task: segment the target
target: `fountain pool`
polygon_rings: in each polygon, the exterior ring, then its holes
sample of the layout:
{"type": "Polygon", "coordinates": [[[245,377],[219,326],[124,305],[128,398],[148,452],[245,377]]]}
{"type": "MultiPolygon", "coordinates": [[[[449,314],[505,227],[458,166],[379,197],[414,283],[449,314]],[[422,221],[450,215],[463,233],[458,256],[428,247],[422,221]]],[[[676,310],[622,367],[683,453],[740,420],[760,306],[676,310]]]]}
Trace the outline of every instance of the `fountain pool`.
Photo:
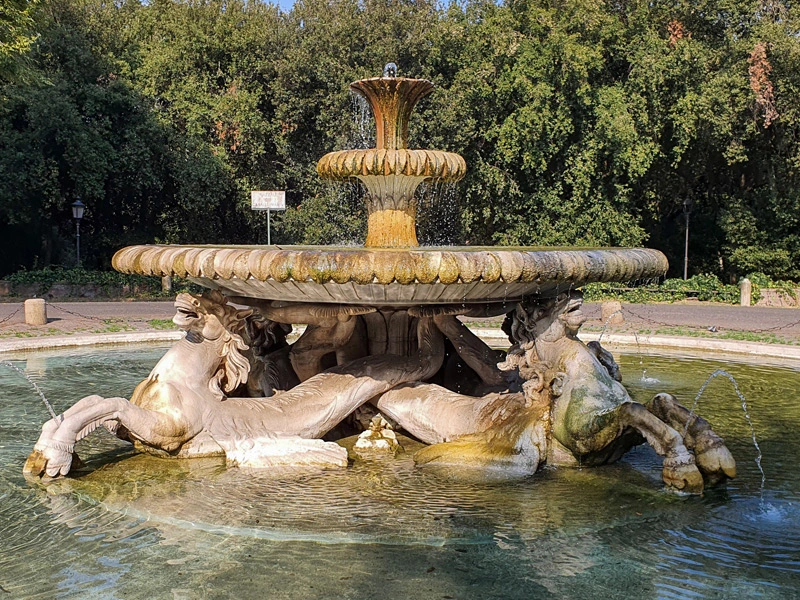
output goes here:
{"type": "MultiPolygon", "coordinates": [[[[721,367],[734,376],[745,396],[762,451],[767,480],[763,493],[748,424],[729,380],[719,377],[709,385],[697,408],[712,421],[737,459],[739,476],[722,487],[707,489],[702,496],[683,496],[664,491],[659,457],[647,446],[637,447],[618,463],[593,469],[545,469],[526,479],[478,478],[470,474],[415,469],[409,453],[399,459],[356,462],[350,469],[323,471],[253,471],[225,467],[224,459],[165,460],[133,453],[129,445],[108,434],[88,436],[76,449],[89,467],[46,485],[29,484],[22,476],[22,464],[48,414],[30,384],[10,369],[0,369],[0,598],[554,598],[797,598],[800,575],[800,404],[800,365],[778,367],[700,359],[621,355],[625,387],[640,402],[668,389],[688,406],[712,371],[721,367]]],[[[87,392],[108,396],[127,392],[147,374],[166,347],[28,353],[13,363],[26,371],[61,412],[87,392]]]]}

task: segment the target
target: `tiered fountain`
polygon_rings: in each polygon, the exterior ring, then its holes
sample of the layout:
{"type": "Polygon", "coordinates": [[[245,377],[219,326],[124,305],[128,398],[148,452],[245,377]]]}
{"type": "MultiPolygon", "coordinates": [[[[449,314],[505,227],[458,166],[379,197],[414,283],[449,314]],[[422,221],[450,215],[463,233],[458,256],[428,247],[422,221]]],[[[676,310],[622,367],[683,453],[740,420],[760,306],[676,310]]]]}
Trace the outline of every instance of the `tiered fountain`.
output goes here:
{"type": "Polygon", "coordinates": [[[466,172],[465,161],[455,153],[408,149],[408,123],[415,104],[434,89],[430,81],[389,76],[356,81],[350,88],[368,100],[377,126],[377,148],[329,153],[318,162],[318,174],[328,180],[360,180],[367,189],[368,231],[364,248],[305,246],[132,246],[114,255],[114,268],[125,273],[185,277],[214,291],[203,298],[180,294],[175,322],[188,332],[128,399],[90,396],[47,424],[25,468],[30,473],[64,474],[70,470],[74,442],[101,424],[145,450],[180,456],[224,454],[235,464],[261,466],[290,463],[347,464],[346,451],[331,441],[341,420],[368,403],[381,411],[366,438],[385,441],[391,437],[380,434],[388,422],[432,446],[419,453],[417,463],[504,465],[532,472],[544,461],[559,464],[594,464],[615,460],[628,448],[647,439],[664,458],[664,479],[669,485],[694,492],[734,474],[733,459],[708,425],[662,393],[646,407],[633,402],[617,380],[614,361],[600,346],[586,347],[575,336],[583,320],[577,288],[589,282],[646,279],[664,275],[668,265],[662,253],[650,249],[419,248],[416,236],[416,188],[423,182],[458,182],[466,172]],[[507,357],[489,348],[460,323],[458,315],[487,316],[504,315],[513,346],[507,357]],[[287,345],[284,325],[306,324],[305,332],[295,344],[287,345]],[[227,299],[251,309],[235,310],[227,299]]]}

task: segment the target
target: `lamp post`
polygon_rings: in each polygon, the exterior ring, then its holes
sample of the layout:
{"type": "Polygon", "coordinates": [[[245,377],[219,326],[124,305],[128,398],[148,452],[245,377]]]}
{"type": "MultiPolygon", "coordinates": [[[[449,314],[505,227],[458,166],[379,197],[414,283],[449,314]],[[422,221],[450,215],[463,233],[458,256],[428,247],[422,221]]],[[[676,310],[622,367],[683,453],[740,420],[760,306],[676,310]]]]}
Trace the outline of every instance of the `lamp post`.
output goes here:
{"type": "Polygon", "coordinates": [[[683,202],[683,211],[685,218],[685,249],[684,268],[683,279],[688,280],[689,245],[689,227],[690,215],[693,204],[692,198],[687,197],[683,202]]]}
{"type": "Polygon", "coordinates": [[[81,202],[79,196],[76,201],[72,203],[72,214],[76,224],[76,250],[77,264],[79,267],[81,263],[80,250],[80,222],[84,215],[85,205],[81,202]]]}

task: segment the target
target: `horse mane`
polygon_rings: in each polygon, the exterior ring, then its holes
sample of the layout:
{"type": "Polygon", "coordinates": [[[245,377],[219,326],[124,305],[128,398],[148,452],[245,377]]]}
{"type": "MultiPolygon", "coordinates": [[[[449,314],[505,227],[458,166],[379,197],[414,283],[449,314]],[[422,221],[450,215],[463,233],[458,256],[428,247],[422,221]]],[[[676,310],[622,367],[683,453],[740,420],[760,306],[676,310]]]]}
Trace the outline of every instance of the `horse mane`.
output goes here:
{"type": "Polygon", "coordinates": [[[249,361],[241,352],[248,349],[241,336],[227,331],[223,339],[221,353],[221,365],[214,377],[209,380],[209,389],[215,396],[221,399],[247,381],[250,369],[249,361]]]}
{"type": "Polygon", "coordinates": [[[203,307],[209,315],[213,315],[219,320],[225,331],[221,337],[222,347],[220,353],[222,361],[217,373],[210,380],[208,386],[213,395],[223,400],[225,396],[247,381],[250,369],[250,364],[243,352],[250,348],[243,338],[246,334],[245,325],[245,319],[252,314],[252,310],[241,310],[227,304],[227,298],[216,289],[206,293],[199,299],[203,307]]]}

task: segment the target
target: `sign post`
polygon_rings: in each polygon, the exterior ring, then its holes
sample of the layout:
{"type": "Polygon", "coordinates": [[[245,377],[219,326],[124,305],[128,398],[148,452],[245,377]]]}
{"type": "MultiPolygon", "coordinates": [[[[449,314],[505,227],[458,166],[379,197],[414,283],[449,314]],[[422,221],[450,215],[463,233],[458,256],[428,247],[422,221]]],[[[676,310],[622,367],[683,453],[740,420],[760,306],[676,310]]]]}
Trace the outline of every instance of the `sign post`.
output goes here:
{"type": "Polygon", "coordinates": [[[251,209],[257,211],[267,211],[267,245],[271,245],[270,220],[270,211],[275,210],[285,210],[285,191],[251,191],[251,209]]]}

